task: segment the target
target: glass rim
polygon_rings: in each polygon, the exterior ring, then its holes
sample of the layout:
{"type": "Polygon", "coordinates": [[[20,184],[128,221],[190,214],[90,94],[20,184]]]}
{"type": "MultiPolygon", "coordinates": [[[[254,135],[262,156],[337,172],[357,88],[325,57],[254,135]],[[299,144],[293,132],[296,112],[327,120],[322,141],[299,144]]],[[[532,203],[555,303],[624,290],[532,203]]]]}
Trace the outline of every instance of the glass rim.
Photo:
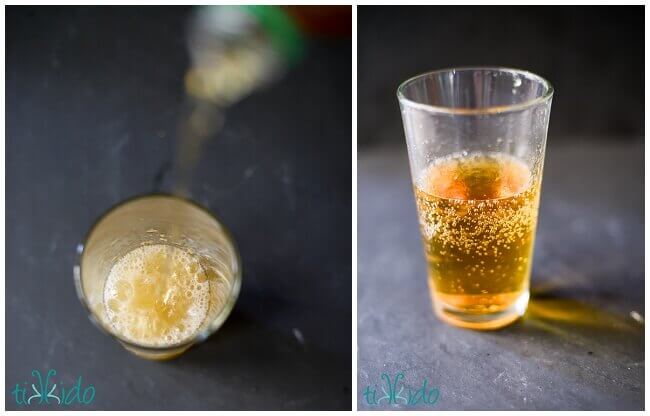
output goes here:
{"type": "Polygon", "coordinates": [[[466,66],[464,67],[454,67],[439,69],[418,74],[409,78],[401,83],[397,89],[397,96],[400,103],[412,108],[433,113],[455,115],[474,115],[497,114],[519,111],[527,109],[543,103],[551,99],[554,93],[554,89],[551,83],[543,77],[529,71],[515,68],[492,66],[466,66]],[[535,80],[546,88],[545,93],[538,97],[516,104],[505,105],[477,108],[437,106],[420,102],[407,98],[404,91],[407,86],[421,79],[435,74],[439,74],[452,71],[494,71],[511,73],[515,73],[524,77],[535,80]]]}
{"type": "MultiPolygon", "coordinates": [[[[141,199],[154,197],[158,198],[173,199],[189,204],[205,213],[219,225],[232,245],[235,261],[237,265],[237,271],[234,275],[234,281],[229,298],[238,297],[241,285],[242,269],[239,251],[229,230],[208,210],[194,201],[178,195],[162,193],[140,194],[124,200],[112,206],[98,217],[85,235],[80,252],[78,245],[76,259],[73,272],[73,276],[78,299],[88,314],[89,319],[103,331],[127,347],[153,353],[161,353],[182,348],[188,348],[198,342],[205,339],[217,331],[200,331],[188,340],[164,346],[159,346],[142,344],[129,340],[107,327],[101,320],[96,318],[95,314],[86,301],[86,296],[82,281],[82,263],[86,245],[93,233],[104,219],[121,207],[141,199]]],[[[234,307],[235,302],[226,302],[219,315],[225,312],[229,314],[234,307]]]]}

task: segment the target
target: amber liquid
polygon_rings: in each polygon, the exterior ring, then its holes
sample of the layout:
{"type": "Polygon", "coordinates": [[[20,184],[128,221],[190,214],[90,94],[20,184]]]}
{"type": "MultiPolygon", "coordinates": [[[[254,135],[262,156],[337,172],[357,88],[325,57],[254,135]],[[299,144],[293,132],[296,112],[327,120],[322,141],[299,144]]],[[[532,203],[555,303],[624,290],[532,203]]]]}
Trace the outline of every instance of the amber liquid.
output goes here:
{"type": "Polygon", "coordinates": [[[111,270],[105,286],[104,299],[108,318],[116,331],[127,340],[142,345],[162,347],[186,342],[196,336],[207,316],[210,304],[210,288],[208,278],[197,257],[182,249],[170,245],[158,244],[136,248],[118,260],[111,270]]]}
{"type": "Polygon", "coordinates": [[[428,265],[430,287],[438,312],[441,306],[467,314],[490,314],[509,309],[528,289],[538,208],[540,181],[535,179],[526,164],[512,157],[501,154],[475,154],[466,156],[454,156],[436,161],[415,180],[415,191],[420,223],[428,265]]]}

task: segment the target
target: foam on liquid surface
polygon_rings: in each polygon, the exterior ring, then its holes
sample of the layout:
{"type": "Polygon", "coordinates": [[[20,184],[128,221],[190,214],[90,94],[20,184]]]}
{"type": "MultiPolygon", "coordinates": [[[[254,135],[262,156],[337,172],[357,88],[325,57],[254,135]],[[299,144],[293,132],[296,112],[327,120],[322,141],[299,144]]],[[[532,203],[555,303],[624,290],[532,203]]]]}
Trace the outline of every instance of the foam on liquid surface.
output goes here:
{"type": "Polygon", "coordinates": [[[144,345],[161,346],[179,343],[187,340],[196,334],[207,316],[210,302],[210,291],[208,279],[198,258],[179,248],[168,245],[150,245],[137,248],[123,256],[112,268],[107,279],[104,294],[104,301],[108,318],[116,331],[128,340],[144,345]]]}

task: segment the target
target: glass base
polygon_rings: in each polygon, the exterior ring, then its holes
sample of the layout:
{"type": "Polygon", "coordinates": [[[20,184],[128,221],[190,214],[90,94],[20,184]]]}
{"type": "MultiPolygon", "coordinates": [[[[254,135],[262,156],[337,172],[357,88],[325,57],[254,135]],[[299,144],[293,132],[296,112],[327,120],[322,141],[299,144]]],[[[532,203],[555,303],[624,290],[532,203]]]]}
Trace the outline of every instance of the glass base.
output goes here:
{"type": "MultiPolygon", "coordinates": [[[[475,309],[465,308],[461,308],[452,305],[444,300],[442,296],[434,292],[432,293],[434,310],[437,316],[444,321],[452,325],[465,328],[480,330],[495,330],[506,326],[512,323],[522,316],[525,312],[529,301],[529,291],[525,290],[517,295],[513,302],[508,302],[508,306],[499,308],[493,311],[484,309],[479,312],[475,309]]],[[[470,296],[463,296],[466,298],[470,296]]]]}
{"type": "Polygon", "coordinates": [[[124,347],[128,351],[141,358],[157,361],[162,361],[174,359],[182,354],[191,347],[191,345],[175,348],[167,350],[159,350],[161,351],[143,349],[143,348],[132,347],[120,342],[124,347]]]}

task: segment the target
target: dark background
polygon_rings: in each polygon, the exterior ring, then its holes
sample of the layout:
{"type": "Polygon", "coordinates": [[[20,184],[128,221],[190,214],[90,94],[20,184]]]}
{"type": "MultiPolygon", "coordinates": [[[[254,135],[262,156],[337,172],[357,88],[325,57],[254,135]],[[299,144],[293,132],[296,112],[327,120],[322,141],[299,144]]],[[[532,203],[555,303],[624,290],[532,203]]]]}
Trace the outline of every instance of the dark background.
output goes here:
{"type": "Polygon", "coordinates": [[[644,284],[644,7],[358,7],[358,287],[358,409],[403,408],[407,406],[367,405],[362,391],[370,385],[381,394],[382,374],[405,374],[404,388],[418,389],[425,380],[440,391],[440,400],[433,406],[416,406],[426,410],[643,410],[645,385],[644,326],[642,318],[645,309],[644,284]],[[408,165],[401,117],[395,91],[401,82],[414,75],[434,69],[469,65],[494,65],[527,69],[548,79],[555,87],[548,138],[531,284],[531,299],[525,317],[500,331],[482,332],[455,328],[440,321],[433,314],[408,165]]]}
{"type": "Polygon", "coordinates": [[[10,391],[16,383],[35,382],[30,371],[57,369],[56,381],[69,388],[79,375],[98,392],[91,409],[204,409],[349,409],[351,404],[351,165],[351,44],[349,38],[310,40],[306,57],[279,82],[241,101],[227,112],[224,132],[207,144],[193,184],[193,198],[211,210],[233,233],[243,260],[243,289],[231,317],[210,339],[170,362],[150,362],[135,357],[91,325],[75,295],[72,274],[76,248],[97,217],[115,204],[134,195],[171,189],[170,169],[183,96],[183,75],[189,64],[183,30],[190,9],[182,7],[6,7],[6,363],[7,409],[17,408],[10,391]]]}
{"type": "Polygon", "coordinates": [[[549,138],[594,136],[625,137],[642,135],[644,131],[644,8],[640,6],[613,7],[609,6],[516,7],[510,6],[412,7],[358,7],[358,122],[360,147],[378,142],[404,141],[396,95],[398,85],[412,76],[435,69],[463,66],[500,66],[526,69],[549,80],[555,89],[549,133],[549,138]]]}

